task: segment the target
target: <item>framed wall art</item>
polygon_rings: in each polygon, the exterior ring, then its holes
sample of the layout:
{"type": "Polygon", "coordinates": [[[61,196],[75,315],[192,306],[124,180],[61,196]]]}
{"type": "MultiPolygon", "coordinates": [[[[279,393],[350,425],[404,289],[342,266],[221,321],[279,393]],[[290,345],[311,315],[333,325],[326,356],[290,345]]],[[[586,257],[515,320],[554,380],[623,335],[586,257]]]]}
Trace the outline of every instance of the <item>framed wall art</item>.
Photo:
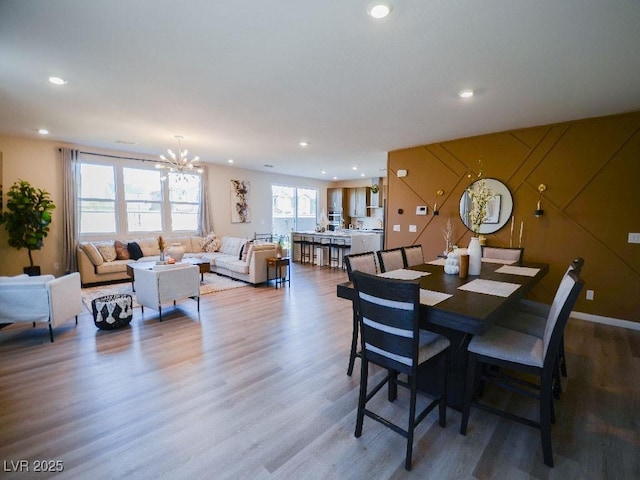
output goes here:
{"type": "Polygon", "coordinates": [[[231,223],[250,223],[250,181],[231,180],[231,223]]]}

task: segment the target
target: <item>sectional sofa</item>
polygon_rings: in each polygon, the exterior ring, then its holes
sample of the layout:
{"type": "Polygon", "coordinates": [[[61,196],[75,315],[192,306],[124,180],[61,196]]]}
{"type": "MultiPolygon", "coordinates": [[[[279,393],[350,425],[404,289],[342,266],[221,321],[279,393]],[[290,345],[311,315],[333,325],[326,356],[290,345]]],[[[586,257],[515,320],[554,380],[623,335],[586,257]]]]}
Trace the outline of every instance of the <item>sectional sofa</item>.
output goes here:
{"type": "MultiPolygon", "coordinates": [[[[184,249],[186,257],[196,257],[210,261],[212,272],[257,285],[267,281],[266,257],[276,257],[276,244],[252,241],[244,238],[225,236],[220,238],[215,242],[210,242],[210,237],[187,236],[183,237],[164,237],[166,247],[179,243],[184,249]]],[[[151,237],[138,239],[99,241],[101,242],[80,242],[77,251],[78,268],[83,286],[93,284],[120,281],[128,279],[126,265],[133,262],[157,261],[161,258],[157,238],[151,237]],[[130,250],[136,252],[131,243],[136,243],[143,257],[139,258],[131,257],[130,250]]]]}

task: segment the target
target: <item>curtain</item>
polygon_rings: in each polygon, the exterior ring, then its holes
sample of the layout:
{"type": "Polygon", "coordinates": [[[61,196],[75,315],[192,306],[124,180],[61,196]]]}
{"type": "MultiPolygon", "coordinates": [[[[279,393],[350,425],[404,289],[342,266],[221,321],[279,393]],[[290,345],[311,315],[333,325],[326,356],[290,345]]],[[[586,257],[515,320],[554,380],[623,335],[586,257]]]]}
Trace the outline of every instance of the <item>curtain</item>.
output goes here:
{"type": "Polygon", "coordinates": [[[213,231],[213,222],[211,218],[211,211],[209,201],[208,189],[209,185],[208,178],[208,168],[203,166],[203,172],[201,176],[200,193],[200,204],[198,224],[198,230],[197,235],[204,236],[213,231]]]}
{"type": "Polygon", "coordinates": [[[78,218],[78,192],[77,183],[79,166],[78,159],[79,150],[74,150],[67,148],[61,148],[63,172],[63,189],[62,216],[64,221],[63,232],[63,253],[62,258],[65,272],[73,272],[77,271],[77,259],[76,255],[77,241],[79,235],[78,218]]]}

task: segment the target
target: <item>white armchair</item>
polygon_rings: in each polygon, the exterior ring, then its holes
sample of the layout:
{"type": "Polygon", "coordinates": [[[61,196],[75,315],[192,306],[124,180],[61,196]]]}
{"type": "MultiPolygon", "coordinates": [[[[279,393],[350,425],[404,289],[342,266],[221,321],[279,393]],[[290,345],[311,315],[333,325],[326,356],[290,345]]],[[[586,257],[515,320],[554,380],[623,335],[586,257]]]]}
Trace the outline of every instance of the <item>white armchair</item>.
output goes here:
{"type": "Polygon", "coordinates": [[[32,322],[35,326],[35,322],[44,322],[48,323],[51,342],[54,342],[53,331],[54,327],[74,317],[77,325],[77,317],[83,310],[79,272],[76,272],[57,278],[52,275],[33,276],[21,275],[13,277],[0,277],[0,323],[32,322]]]}
{"type": "Polygon", "coordinates": [[[162,321],[162,303],[171,301],[175,304],[177,300],[189,297],[197,300],[197,307],[199,313],[200,287],[200,275],[198,266],[189,264],[178,264],[167,266],[157,266],[150,270],[142,269],[137,269],[135,275],[135,289],[137,301],[140,305],[143,313],[145,306],[159,310],[159,320],[162,321]]]}

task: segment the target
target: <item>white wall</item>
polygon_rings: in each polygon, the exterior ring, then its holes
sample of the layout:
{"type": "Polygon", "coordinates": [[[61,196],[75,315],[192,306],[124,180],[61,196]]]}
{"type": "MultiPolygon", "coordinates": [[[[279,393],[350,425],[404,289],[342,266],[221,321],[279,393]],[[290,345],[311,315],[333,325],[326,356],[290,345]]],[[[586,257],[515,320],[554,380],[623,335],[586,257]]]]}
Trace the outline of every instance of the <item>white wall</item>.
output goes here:
{"type": "MultiPolygon", "coordinates": [[[[319,189],[319,212],[326,209],[326,188],[330,182],[215,165],[209,165],[209,196],[215,230],[218,235],[229,235],[247,237],[252,237],[254,233],[265,233],[271,231],[271,185],[276,184],[319,189]],[[246,224],[231,224],[231,184],[231,180],[247,180],[251,182],[250,204],[251,210],[251,222],[246,224]]],[[[64,145],[86,151],[155,160],[155,156],[147,156],[120,151],[102,150],[39,139],[4,136],[0,136],[0,157],[2,161],[2,167],[0,171],[0,183],[6,191],[16,180],[28,180],[34,187],[41,188],[49,192],[54,203],[57,207],[54,211],[50,232],[41,250],[33,253],[34,263],[41,266],[42,273],[59,275],[63,273],[61,269],[55,270],[54,263],[62,263],[62,223],[60,219],[63,214],[62,207],[62,167],[61,156],[58,149],[64,145]]],[[[22,268],[28,264],[27,250],[20,251],[8,246],[6,231],[0,225],[0,275],[14,275],[22,273],[22,268]]]]}
{"type": "Polygon", "coordinates": [[[227,235],[245,237],[253,237],[254,233],[271,233],[271,186],[274,184],[314,189],[318,189],[318,216],[324,209],[326,213],[326,203],[327,199],[326,190],[329,182],[300,177],[296,177],[223,166],[209,165],[209,198],[213,215],[213,222],[215,231],[218,236],[227,235]],[[250,198],[251,222],[245,224],[231,223],[231,180],[239,180],[250,181],[251,185],[250,198]]]}

